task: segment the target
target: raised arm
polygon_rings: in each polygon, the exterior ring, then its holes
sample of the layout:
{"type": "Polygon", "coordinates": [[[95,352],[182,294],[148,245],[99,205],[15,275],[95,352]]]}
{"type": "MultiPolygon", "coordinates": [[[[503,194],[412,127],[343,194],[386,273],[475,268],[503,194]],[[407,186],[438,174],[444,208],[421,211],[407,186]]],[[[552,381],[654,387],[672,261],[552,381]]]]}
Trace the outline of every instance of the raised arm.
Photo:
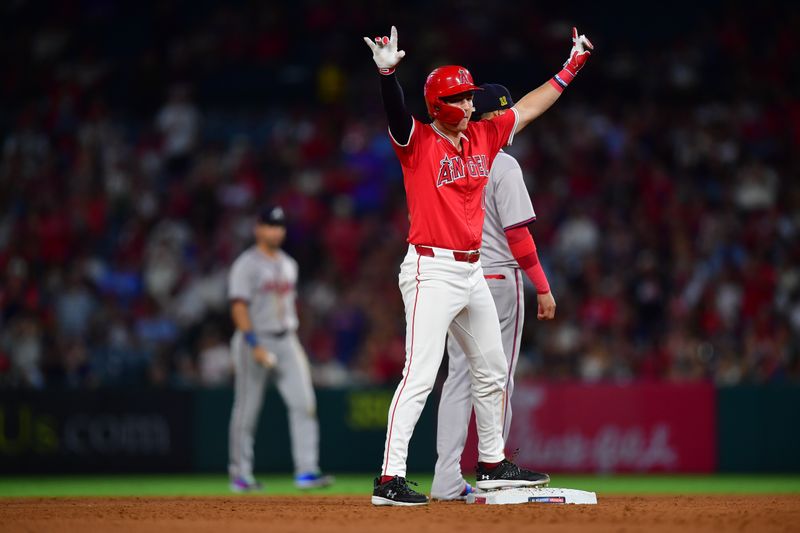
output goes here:
{"type": "Polygon", "coordinates": [[[406,145],[409,141],[414,119],[405,107],[403,92],[395,73],[396,67],[405,55],[404,51],[398,49],[398,40],[396,27],[392,25],[390,36],[377,37],[373,40],[364,36],[364,40],[373,52],[373,58],[381,75],[381,94],[389,125],[390,134],[398,144],[406,145]]]}
{"type": "Polygon", "coordinates": [[[578,35],[577,29],[572,27],[572,39],[573,45],[568,59],[564,64],[561,71],[536,89],[528,93],[516,103],[515,108],[519,114],[519,120],[517,125],[516,132],[520,131],[552,106],[567,86],[574,78],[587,61],[593,49],[593,45],[585,35],[578,35]]]}

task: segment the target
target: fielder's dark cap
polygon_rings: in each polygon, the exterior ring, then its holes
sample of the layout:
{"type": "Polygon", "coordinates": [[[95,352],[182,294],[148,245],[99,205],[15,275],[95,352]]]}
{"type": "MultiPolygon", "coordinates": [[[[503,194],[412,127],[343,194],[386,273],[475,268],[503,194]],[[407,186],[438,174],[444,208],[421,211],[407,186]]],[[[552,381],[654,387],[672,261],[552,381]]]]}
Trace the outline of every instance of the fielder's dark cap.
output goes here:
{"type": "Polygon", "coordinates": [[[509,109],[515,105],[509,91],[505,86],[498,84],[484,84],[480,86],[483,91],[475,91],[473,98],[473,104],[475,111],[473,112],[471,120],[476,121],[480,120],[482,114],[498,110],[509,109]]]}
{"type": "Polygon", "coordinates": [[[267,206],[260,210],[257,218],[258,224],[263,224],[279,226],[286,226],[286,219],[284,211],[280,206],[272,205],[271,206],[267,206]]]}

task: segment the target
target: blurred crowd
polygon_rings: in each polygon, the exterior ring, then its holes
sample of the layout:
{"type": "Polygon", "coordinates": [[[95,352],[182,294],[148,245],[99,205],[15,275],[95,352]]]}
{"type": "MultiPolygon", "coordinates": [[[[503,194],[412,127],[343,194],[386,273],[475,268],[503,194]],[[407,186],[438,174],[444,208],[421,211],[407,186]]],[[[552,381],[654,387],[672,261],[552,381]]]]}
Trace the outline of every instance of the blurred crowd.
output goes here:
{"type": "MultiPolygon", "coordinates": [[[[32,2],[17,1],[0,8],[0,96],[0,332],[0,387],[225,386],[231,382],[227,280],[228,265],[250,243],[254,211],[266,202],[282,204],[289,217],[286,250],[300,262],[300,333],[318,385],[396,384],[404,362],[404,319],[397,278],[408,226],[401,172],[388,140],[373,62],[361,38],[397,24],[407,57],[398,71],[411,111],[425,119],[421,91],[425,73],[441,63],[465,63],[479,82],[505,83],[517,99],[552,76],[567,55],[573,14],[551,7],[528,18],[481,12],[479,2],[410,3],[401,10],[383,3],[379,16],[365,12],[357,2],[327,3],[303,0],[287,5],[256,2],[160,2],[142,6],[91,1],[64,3],[45,13],[32,2]]],[[[556,321],[541,324],[535,320],[535,291],[530,290],[518,377],[579,381],[706,380],[721,384],[800,381],[800,66],[791,55],[800,16],[782,3],[760,5],[714,4],[684,20],[666,9],[647,29],[626,23],[636,20],[636,9],[610,17],[588,9],[577,22],[598,50],[555,107],[516,138],[510,151],[521,163],[539,220],[531,227],[558,305],[556,321]]]]}

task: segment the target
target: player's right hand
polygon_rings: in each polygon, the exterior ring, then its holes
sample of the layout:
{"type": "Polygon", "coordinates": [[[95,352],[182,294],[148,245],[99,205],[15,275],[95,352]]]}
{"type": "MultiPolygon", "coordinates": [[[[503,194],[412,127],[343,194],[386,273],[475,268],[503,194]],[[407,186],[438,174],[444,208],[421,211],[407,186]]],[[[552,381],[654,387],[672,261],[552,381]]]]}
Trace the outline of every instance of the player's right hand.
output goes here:
{"type": "Polygon", "coordinates": [[[404,50],[398,50],[398,40],[396,26],[391,27],[390,37],[375,37],[374,40],[364,36],[364,40],[373,52],[373,58],[381,74],[387,75],[392,73],[405,55],[404,50]]]}
{"type": "Polygon", "coordinates": [[[538,309],[537,318],[540,320],[549,320],[553,319],[555,315],[556,305],[552,292],[548,292],[546,293],[537,295],[538,305],[538,309]]]}
{"type": "Polygon", "coordinates": [[[274,368],[277,364],[277,360],[274,354],[271,353],[261,346],[256,346],[252,351],[252,355],[256,362],[268,369],[274,368]]]}

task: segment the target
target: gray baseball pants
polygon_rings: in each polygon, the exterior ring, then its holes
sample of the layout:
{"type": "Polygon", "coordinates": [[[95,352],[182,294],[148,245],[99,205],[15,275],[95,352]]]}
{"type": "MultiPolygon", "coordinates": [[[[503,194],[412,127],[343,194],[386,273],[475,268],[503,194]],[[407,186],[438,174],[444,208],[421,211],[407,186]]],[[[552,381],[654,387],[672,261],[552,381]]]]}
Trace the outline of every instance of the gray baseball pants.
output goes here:
{"type": "MultiPolygon", "coordinates": [[[[465,486],[460,463],[467,436],[469,422],[473,407],[472,402],[470,373],[466,354],[457,340],[458,332],[451,329],[447,344],[449,363],[448,376],[443,387],[438,413],[437,436],[437,450],[438,456],[430,496],[439,499],[453,499],[460,495],[465,486]]],[[[514,386],[514,371],[518,360],[524,316],[524,297],[521,271],[517,268],[501,267],[484,268],[484,274],[496,307],[501,329],[502,342],[507,362],[507,379],[503,397],[503,441],[507,441],[512,415],[510,401],[514,386]]]]}
{"type": "Polygon", "coordinates": [[[232,337],[231,346],[235,369],[235,385],[234,400],[229,429],[229,474],[231,478],[240,477],[248,478],[253,476],[254,440],[259,416],[263,402],[264,392],[268,377],[273,379],[287,407],[293,460],[296,474],[311,472],[318,472],[319,432],[315,397],[307,357],[295,333],[290,331],[281,336],[259,333],[258,338],[261,345],[277,357],[277,366],[268,370],[253,359],[250,347],[245,343],[242,333],[238,332],[232,337]]]}

